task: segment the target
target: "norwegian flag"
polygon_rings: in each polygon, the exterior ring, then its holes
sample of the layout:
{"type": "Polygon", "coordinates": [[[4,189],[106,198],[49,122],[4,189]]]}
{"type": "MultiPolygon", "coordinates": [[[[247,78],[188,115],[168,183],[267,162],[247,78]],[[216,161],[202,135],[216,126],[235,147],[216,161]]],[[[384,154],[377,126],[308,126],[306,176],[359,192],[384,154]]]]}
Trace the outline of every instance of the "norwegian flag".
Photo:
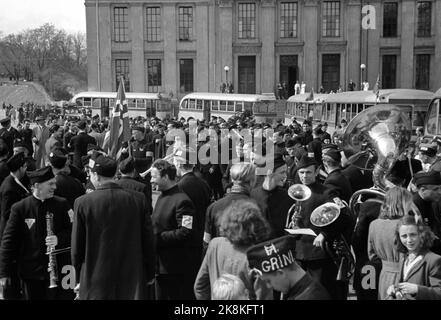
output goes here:
{"type": "Polygon", "coordinates": [[[110,123],[110,148],[109,155],[117,160],[121,157],[121,151],[123,142],[129,141],[131,137],[129,125],[128,105],[125,94],[124,81],[123,77],[121,77],[120,80],[116,99],[114,108],[112,114],[112,119],[110,123]]]}

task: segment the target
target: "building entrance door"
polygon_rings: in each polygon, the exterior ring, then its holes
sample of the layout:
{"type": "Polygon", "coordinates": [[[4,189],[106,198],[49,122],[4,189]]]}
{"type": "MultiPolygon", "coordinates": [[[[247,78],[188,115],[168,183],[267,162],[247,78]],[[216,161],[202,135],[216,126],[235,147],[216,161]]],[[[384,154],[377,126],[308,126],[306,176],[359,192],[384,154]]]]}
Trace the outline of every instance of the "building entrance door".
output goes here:
{"type": "Polygon", "coordinates": [[[326,92],[330,92],[331,90],[335,92],[338,90],[340,83],[340,54],[324,54],[322,57],[322,84],[326,92]]]}
{"type": "Polygon", "coordinates": [[[298,59],[298,55],[284,55],[280,57],[280,82],[283,86],[284,81],[287,86],[288,92],[285,93],[285,98],[289,97],[294,95],[294,87],[295,83],[298,79],[298,64],[297,66],[298,59]]]}
{"type": "Polygon", "coordinates": [[[238,56],[238,83],[239,81],[238,89],[238,93],[249,94],[256,94],[256,56],[238,56]]]}

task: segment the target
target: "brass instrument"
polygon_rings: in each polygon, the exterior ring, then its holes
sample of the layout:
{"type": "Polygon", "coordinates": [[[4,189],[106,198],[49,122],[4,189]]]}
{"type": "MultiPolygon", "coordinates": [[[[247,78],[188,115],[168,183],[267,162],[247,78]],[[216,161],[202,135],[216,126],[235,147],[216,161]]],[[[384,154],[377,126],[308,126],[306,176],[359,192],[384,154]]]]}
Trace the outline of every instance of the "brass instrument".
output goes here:
{"type": "MultiPolygon", "coordinates": [[[[332,242],[325,241],[325,245],[324,249],[334,262],[338,269],[336,280],[339,281],[343,281],[347,282],[353,276],[355,269],[355,258],[347,241],[344,235],[340,234],[338,238],[332,240],[332,242]]],[[[317,227],[322,228],[329,226],[339,218],[341,211],[340,207],[336,203],[329,202],[318,207],[311,213],[310,220],[313,225],[317,227]]]]}
{"type": "MultiPolygon", "coordinates": [[[[49,256],[48,271],[50,275],[50,283],[49,288],[55,288],[59,285],[57,284],[58,280],[58,268],[56,259],[55,248],[54,246],[49,246],[48,244],[47,249],[47,253],[45,253],[49,256]]],[[[53,213],[47,211],[46,216],[46,222],[47,236],[52,236],[54,235],[53,228],[53,213]]]]}
{"type": "Polygon", "coordinates": [[[305,185],[301,184],[295,184],[290,186],[288,190],[288,195],[296,201],[291,207],[288,212],[287,217],[286,223],[285,225],[287,229],[298,229],[303,227],[301,221],[302,221],[301,210],[301,202],[308,200],[311,197],[312,193],[311,189],[305,185]]]}
{"type": "Polygon", "coordinates": [[[411,123],[406,113],[399,106],[393,105],[379,104],[366,109],[357,115],[348,125],[345,130],[343,137],[343,148],[350,151],[353,155],[347,160],[363,170],[373,170],[374,188],[359,190],[353,194],[349,202],[349,207],[353,215],[358,218],[359,206],[363,200],[363,195],[367,195],[375,198],[382,202],[387,189],[386,176],[392,168],[396,160],[409,144],[411,136],[411,123]],[[354,163],[363,157],[368,160],[364,166],[354,163]]]}

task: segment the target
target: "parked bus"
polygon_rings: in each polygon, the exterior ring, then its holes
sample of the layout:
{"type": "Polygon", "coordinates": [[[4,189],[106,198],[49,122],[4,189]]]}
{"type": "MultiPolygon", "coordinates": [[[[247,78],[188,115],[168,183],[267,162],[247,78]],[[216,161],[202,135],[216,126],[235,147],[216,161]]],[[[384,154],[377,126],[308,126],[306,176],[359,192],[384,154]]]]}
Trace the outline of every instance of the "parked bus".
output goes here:
{"type": "Polygon", "coordinates": [[[179,116],[187,119],[190,117],[200,120],[204,119],[209,120],[213,117],[219,117],[227,120],[232,116],[248,111],[255,116],[256,122],[271,122],[277,118],[277,108],[275,96],[242,94],[208,93],[192,93],[183,97],[180,102],[179,111],[179,116]]]}
{"type": "MultiPolygon", "coordinates": [[[[317,122],[327,122],[330,134],[340,125],[342,118],[349,122],[359,113],[368,108],[376,104],[393,104],[403,107],[408,113],[412,123],[413,130],[424,125],[424,120],[426,116],[429,104],[433,97],[433,93],[429,91],[410,89],[381,89],[378,97],[371,91],[350,91],[327,95],[321,103],[314,104],[314,120],[317,122]]],[[[289,125],[291,120],[286,118],[286,121],[289,125]]]]}
{"type": "Polygon", "coordinates": [[[305,93],[292,96],[288,99],[286,104],[285,119],[285,124],[287,125],[291,124],[293,118],[295,118],[297,122],[302,122],[307,119],[311,119],[318,122],[322,121],[322,105],[328,95],[326,94],[314,94],[311,100],[311,93],[305,93]]]}
{"type": "MultiPolygon", "coordinates": [[[[171,99],[162,97],[159,93],[144,93],[126,92],[126,99],[128,103],[128,111],[130,117],[136,117],[140,116],[149,118],[155,116],[161,119],[164,119],[172,115],[171,99]]],[[[117,94],[116,92],[90,92],[81,92],[75,95],[70,101],[78,107],[90,108],[92,112],[92,115],[98,114],[102,118],[111,116],[111,111],[114,107],[117,94]]]]}
{"type": "Polygon", "coordinates": [[[437,136],[441,137],[441,112],[440,108],[441,104],[441,87],[434,95],[432,100],[429,106],[427,116],[425,122],[424,136],[428,138],[433,138],[437,136]]]}

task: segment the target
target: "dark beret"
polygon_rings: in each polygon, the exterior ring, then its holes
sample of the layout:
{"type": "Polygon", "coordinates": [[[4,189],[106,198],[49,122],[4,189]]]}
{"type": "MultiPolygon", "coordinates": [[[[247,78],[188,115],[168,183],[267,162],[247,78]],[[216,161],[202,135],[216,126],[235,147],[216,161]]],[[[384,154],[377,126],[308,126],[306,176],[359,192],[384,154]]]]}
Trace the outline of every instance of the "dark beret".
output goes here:
{"type": "Polygon", "coordinates": [[[132,131],[134,130],[139,131],[143,133],[145,132],[145,128],[141,126],[134,126],[133,128],[132,126],[132,131]]]}
{"type": "Polygon", "coordinates": [[[34,171],[28,172],[27,173],[28,177],[32,186],[34,183],[42,183],[54,178],[54,175],[52,171],[52,167],[51,166],[47,166],[40,169],[34,171]]]}
{"type": "Polygon", "coordinates": [[[135,162],[132,156],[129,156],[129,157],[120,162],[119,167],[120,172],[123,174],[128,174],[134,171],[135,167],[135,162]]]}
{"type": "Polygon", "coordinates": [[[250,270],[251,269],[257,270],[264,273],[270,273],[286,267],[294,263],[296,241],[294,237],[288,235],[251,246],[246,252],[250,270]]]}
{"type": "Polygon", "coordinates": [[[68,158],[68,154],[66,150],[62,148],[55,148],[49,155],[49,157],[48,157],[51,164],[53,166],[58,169],[60,169],[64,167],[66,163],[68,158]]]}
{"type": "Polygon", "coordinates": [[[283,155],[282,153],[276,152],[274,155],[274,167],[273,172],[277,170],[279,168],[286,164],[285,159],[284,161],[283,155]]]}
{"type": "Polygon", "coordinates": [[[7,118],[1,119],[0,122],[1,125],[5,126],[10,123],[11,120],[8,116],[7,118]]]}
{"type": "Polygon", "coordinates": [[[440,172],[434,171],[430,171],[428,172],[420,172],[415,174],[414,179],[415,184],[418,188],[424,185],[441,185],[441,177],[440,172]]]}
{"type": "Polygon", "coordinates": [[[313,157],[308,157],[306,153],[305,156],[304,154],[297,165],[297,170],[308,167],[313,165],[317,167],[319,165],[313,157]]]}
{"type": "Polygon", "coordinates": [[[341,154],[339,150],[334,148],[328,148],[324,150],[323,151],[323,158],[324,158],[328,157],[337,162],[340,162],[341,160],[341,154]]]}
{"type": "Polygon", "coordinates": [[[6,162],[8,169],[12,172],[16,171],[17,170],[23,166],[26,162],[23,151],[19,153],[14,155],[6,162]]]}
{"type": "Polygon", "coordinates": [[[89,166],[92,171],[95,172],[99,175],[105,177],[112,177],[115,175],[117,168],[117,162],[113,159],[110,157],[98,152],[95,152],[91,157],[89,161],[89,166]]]}

